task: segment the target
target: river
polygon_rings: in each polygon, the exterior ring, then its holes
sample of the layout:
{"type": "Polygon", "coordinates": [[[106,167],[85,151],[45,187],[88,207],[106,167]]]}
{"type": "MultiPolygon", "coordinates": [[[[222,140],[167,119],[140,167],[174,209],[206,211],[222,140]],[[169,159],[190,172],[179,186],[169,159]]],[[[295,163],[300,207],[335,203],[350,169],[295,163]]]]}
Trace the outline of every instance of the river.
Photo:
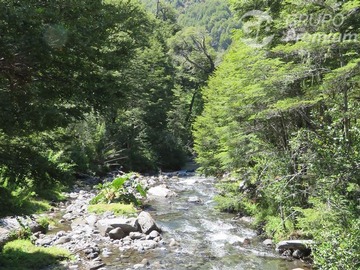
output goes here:
{"type": "Polygon", "coordinates": [[[214,185],[214,179],[197,176],[177,177],[169,178],[167,186],[178,194],[178,196],[169,198],[151,200],[146,211],[149,211],[163,231],[163,237],[166,242],[172,241],[176,244],[142,252],[133,251],[123,254],[115,253],[105,259],[107,269],[127,269],[140,262],[145,258],[154,265],[153,262],[159,262],[160,269],[182,269],[247,270],[251,269],[266,270],[286,270],[298,268],[308,269],[302,262],[287,260],[278,257],[273,250],[264,246],[254,231],[245,224],[234,219],[234,215],[220,212],[216,210],[213,198],[216,193],[214,185]],[[201,203],[188,202],[196,198],[200,199],[201,203]],[[243,243],[245,238],[250,239],[250,243],[245,245],[243,243]]]}

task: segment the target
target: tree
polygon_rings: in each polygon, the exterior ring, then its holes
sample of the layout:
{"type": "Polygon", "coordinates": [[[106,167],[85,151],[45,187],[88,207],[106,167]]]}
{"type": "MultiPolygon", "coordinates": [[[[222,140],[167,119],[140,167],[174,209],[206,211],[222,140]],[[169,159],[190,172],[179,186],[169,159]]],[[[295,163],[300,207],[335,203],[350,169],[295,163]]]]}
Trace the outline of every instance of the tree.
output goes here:
{"type": "MultiPolygon", "coordinates": [[[[205,102],[203,114],[196,119],[194,135],[198,159],[205,173],[220,174],[231,172],[242,188],[238,189],[237,195],[229,194],[233,200],[231,207],[256,214],[258,220],[266,223],[265,231],[279,239],[296,230],[311,235],[320,243],[314,250],[315,261],[319,267],[349,269],[347,265],[357,265],[356,256],[339,256],[333,257],[327,256],[329,249],[337,249],[340,254],[353,254],[358,247],[353,240],[358,238],[353,229],[359,212],[355,198],[360,191],[357,166],[358,162],[358,110],[359,66],[358,43],[353,32],[360,25],[356,16],[360,7],[357,1],[340,2],[332,1],[309,3],[305,1],[270,2],[266,1],[236,1],[231,2],[235,10],[240,12],[239,17],[254,9],[267,10],[272,18],[268,25],[260,24],[256,32],[240,31],[233,36],[234,43],[216,72],[202,92],[205,102]],[[273,38],[267,45],[260,48],[248,46],[251,38],[261,39],[271,34],[273,38]],[[326,205],[326,216],[316,214],[326,205]],[[322,238],[323,228],[332,233],[322,238]],[[334,237],[351,244],[341,245],[334,237]]],[[[246,22],[253,23],[256,18],[248,16],[246,22]]]]}
{"type": "Polygon", "coordinates": [[[51,184],[58,181],[62,170],[69,170],[59,164],[69,163],[69,160],[56,161],[60,156],[52,152],[63,148],[60,142],[64,140],[63,128],[76,121],[82,119],[90,112],[102,113],[114,106],[119,106],[126,91],[126,84],[117,80],[114,71],[123,70],[126,63],[133,57],[135,50],[147,43],[146,33],[149,26],[148,16],[138,6],[130,2],[118,1],[114,4],[96,0],[75,2],[59,0],[50,5],[41,1],[28,1],[0,1],[1,15],[0,31],[2,36],[0,43],[0,112],[2,116],[0,122],[1,184],[18,186],[21,184],[39,192],[51,184]]]}

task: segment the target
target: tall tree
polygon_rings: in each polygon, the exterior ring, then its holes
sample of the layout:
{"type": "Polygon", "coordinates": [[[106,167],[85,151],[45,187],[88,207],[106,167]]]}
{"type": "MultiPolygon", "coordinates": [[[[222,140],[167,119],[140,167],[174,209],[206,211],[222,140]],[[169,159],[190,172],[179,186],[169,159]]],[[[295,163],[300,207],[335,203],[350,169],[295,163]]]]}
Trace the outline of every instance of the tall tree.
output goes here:
{"type": "Polygon", "coordinates": [[[51,182],[57,181],[61,170],[55,160],[58,156],[52,155],[50,149],[58,151],[62,148],[57,144],[64,136],[58,129],[66,127],[75,120],[83,119],[86,113],[93,111],[101,113],[120,103],[126,91],[126,83],[117,80],[114,70],[123,70],[126,64],[132,57],[137,48],[144,46],[147,40],[146,32],[149,27],[149,21],[144,11],[138,6],[128,1],[118,1],[114,4],[96,0],[82,1],[78,2],[61,0],[53,1],[51,6],[43,1],[14,1],[0,1],[0,30],[2,37],[0,43],[0,124],[0,161],[1,183],[34,185],[39,192],[51,182]]]}
{"type": "Polygon", "coordinates": [[[267,224],[265,230],[279,239],[294,230],[303,230],[314,237],[320,243],[314,250],[315,261],[321,269],[350,269],[348,265],[359,265],[356,256],[326,256],[329,248],[337,250],[338,254],[349,254],[359,250],[355,242],[360,238],[354,229],[357,223],[356,217],[359,213],[356,198],[360,191],[357,166],[358,160],[358,111],[359,46],[356,30],[359,26],[358,13],[360,9],[358,1],[323,1],[311,3],[307,1],[245,1],[233,0],[232,4],[246,26],[232,37],[236,41],[203,92],[205,103],[204,112],[195,122],[195,147],[204,172],[215,174],[230,172],[242,183],[240,188],[228,194],[232,201],[221,199],[227,208],[249,210],[267,224]],[[346,244],[336,246],[334,235],[346,244]],[[264,10],[269,13],[253,13],[254,9],[264,10]],[[326,216],[318,214],[321,208],[325,209],[326,216]],[[323,234],[324,227],[328,233],[323,234]],[[251,30],[250,25],[256,27],[251,30]],[[267,44],[259,42],[265,40],[267,44]]]}

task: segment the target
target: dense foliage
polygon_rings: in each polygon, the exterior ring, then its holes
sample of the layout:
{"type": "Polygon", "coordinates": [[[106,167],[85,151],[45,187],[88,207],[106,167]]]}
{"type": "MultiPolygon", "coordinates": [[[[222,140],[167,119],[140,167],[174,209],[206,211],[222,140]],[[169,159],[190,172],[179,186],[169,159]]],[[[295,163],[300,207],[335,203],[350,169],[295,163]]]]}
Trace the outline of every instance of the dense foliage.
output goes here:
{"type": "Polygon", "coordinates": [[[193,0],[139,0],[144,3],[146,7],[160,18],[173,18],[183,28],[192,27],[203,28],[208,32],[212,40],[211,43],[212,47],[218,51],[226,50],[231,43],[231,38],[232,30],[240,27],[240,25],[233,15],[227,1],[215,0],[205,0],[203,1],[193,0]]]}
{"type": "Polygon", "coordinates": [[[114,180],[103,183],[98,184],[96,187],[99,191],[97,195],[90,201],[90,204],[106,203],[109,204],[115,202],[120,202],[128,204],[132,204],[136,206],[140,206],[142,202],[141,203],[141,198],[146,197],[146,192],[140,183],[136,179],[136,175],[131,173],[115,178],[114,180]]]}
{"type": "MultiPolygon", "coordinates": [[[[359,253],[360,139],[359,110],[360,48],[360,4],[358,0],[346,1],[289,1],[197,0],[90,0],[82,1],[54,0],[50,6],[47,1],[31,0],[0,0],[0,211],[13,212],[28,202],[29,197],[57,198],[56,189],[71,181],[75,174],[103,174],[118,167],[125,171],[153,171],[178,169],[195,148],[202,173],[226,177],[219,187],[222,192],[217,199],[222,209],[254,215],[258,223],[264,225],[265,233],[278,239],[292,236],[315,239],[314,254],[315,264],[321,269],[356,269],[359,265],[359,253]]],[[[124,177],[102,185],[97,201],[107,203],[113,200],[138,203],[138,199],[130,195],[129,189],[143,193],[142,187],[128,185],[124,177]]]]}
{"type": "Polygon", "coordinates": [[[205,174],[222,175],[228,172],[228,184],[221,184],[222,194],[218,199],[221,208],[255,215],[259,224],[265,224],[265,233],[278,239],[291,236],[315,238],[314,257],[316,266],[320,269],[355,269],[359,268],[360,238],[358,229],[360,212],[359,201],[360,154],[359,98],[360,64],[359,50],[360,2],[355,1],[251,1],[231,0],[232,5],[239,17],[252,10],[264,10],[272,18],[257,16],[242,17],[244,28],[233,35],[233,42],[230,50],[202,93],[205,99],[204,112],[195,122],[195,146],[202,169],[205,174]],[[259,17],[263,21],[257,24],[259,17]]]}
{"type": "Polygon", "coordinates": [[[190,129],[194,116],[201,108],[201,97],[196,94],[214,68],[213,52],[209,45],[210,40],[207,35],[183,31],[176,22],[176,17],[158,17],[146,11],[137,1],[115,0],[102,1],[98,0],[77,1],[57,0],[50,5],[45,1],[28,0],[24,1],[0,1],[0,114],[0,202],[3,209],[18,209],[29,197],[38,196],[56,199],[57,193],[53,191],[67,183],[77,174],[103,174],[112,169],[121,168],[125,171],[151,171],[179,169],[191,152],[192,139],[190,129]],[[184,40],[190,39],[193,43],[184,46],[184,40]]]}

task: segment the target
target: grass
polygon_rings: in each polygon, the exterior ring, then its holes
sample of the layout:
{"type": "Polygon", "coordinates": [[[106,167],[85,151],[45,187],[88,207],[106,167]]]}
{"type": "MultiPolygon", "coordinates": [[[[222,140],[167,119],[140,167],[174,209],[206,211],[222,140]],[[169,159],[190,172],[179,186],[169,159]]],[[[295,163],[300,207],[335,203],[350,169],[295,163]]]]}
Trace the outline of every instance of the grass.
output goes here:
{"type": "Polygon", "coordinates": [[[34,245],[28,240],[16,240],[6,244],[3,249],[1,253],[0,260],[0,269],[5,270],[28,270],[35,269],[33,270],[41,269],[47,266],[52,265],[57,265],[60,261],[64,260],[68,260],[73,259],[69,251],[56,247],[51,247],[47,248],[43,247],[38,247],[34,245]]]}
{"type": "Polygon", "coordinates": [[[49,210],[51,207],[48,201],[40,199],[34,198],[30,198],[25,201],[24,200],[21,204],[17,204],[14,200],[14,202],[15,203],[6,205],[6,207],[1,207],[0,212],[0,217],[2,217],[12,215],[26,215],[37,214],[42,213],[49,210]]]}
{"type": "Polygon", "coordinates": [[[50,207],[49,201],[62,201],[66,199],[62,193],[60,188],[55,188],[52,190],[44,190],[41,197],[38,193],[37,195],[32,192],[26,192],[19,188],[16,190],[12,190],[9,188],[5,187],[0,184],[0,217],[18,215],[25,215],[38,214],[50,210],[51,206],[50,207]]]}
{"type": "Polygon", "coordinates": [[[113,203],[107,204],[103,204],[99,204],[89,205],[88,207],[88,211],[93,213],[100,214],[109,211],[113,212],[116,215],[121,215],[130,216],[136,214],[137,212],[136,208],[131,204],[113,203]]]}

